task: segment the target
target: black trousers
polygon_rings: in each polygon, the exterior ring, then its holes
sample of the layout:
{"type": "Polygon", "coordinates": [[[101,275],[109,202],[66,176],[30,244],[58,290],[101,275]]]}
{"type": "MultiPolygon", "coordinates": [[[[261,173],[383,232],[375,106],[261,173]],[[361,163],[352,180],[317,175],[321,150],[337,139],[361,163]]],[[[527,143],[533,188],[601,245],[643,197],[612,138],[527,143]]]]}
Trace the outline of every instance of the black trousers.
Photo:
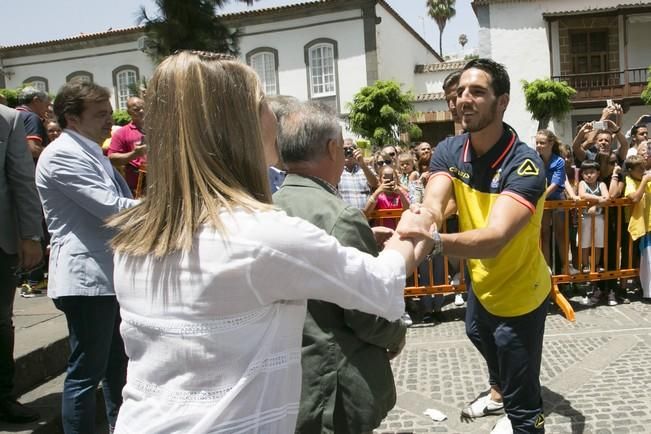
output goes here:
{"type": "Polygon", "coordinates": [[[547,299],[537,308],[527,314],[515,317],[499,317],[491,314],[483,307],[474,294],[469,283],[466,316],[466,334],[485,359],[489,370],[489,383],[500,387],[503,397],[505,410],[511,422],[514,433],[544,433],[544,419],[540,384],[539,379],[541,362],[544,327],[548,306],[547,299]]]}
{"type": "Polygon", "coordinates": [[[4,399],[10,397],[14,384],[14,378],[15,364],[13,355],[14,347],[14,327],[12,319],[16,284],[15,268],[17,264],[17,256],[8,254],[0,248],[0,399],[4,399]]]}

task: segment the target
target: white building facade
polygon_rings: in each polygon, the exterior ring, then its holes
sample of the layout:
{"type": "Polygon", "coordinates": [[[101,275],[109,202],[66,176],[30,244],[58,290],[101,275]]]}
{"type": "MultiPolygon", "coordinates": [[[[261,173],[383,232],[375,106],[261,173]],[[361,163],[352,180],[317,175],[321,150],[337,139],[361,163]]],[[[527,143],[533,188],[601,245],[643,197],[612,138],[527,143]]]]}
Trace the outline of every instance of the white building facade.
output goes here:
{"type": "MultiPolygon", "coordinates": [[[[321,0],[302,4],[240,12],[222,16],[228,26],[240,30],[239,48],[242,58],[257,71],[268,94],[292,95],[302,100],[318,100],[330,106],[344,117],[356,92],[379,79],[399,81],[404,90],[414,90],[414,65],[441,62],[441,57],[383,0],[321,0]]],[[[135,27],[49,41],[0,48],[0,87],[15,88],[25,84],[32,84],[54,94],[69,79],[81,77],[112,89],[114,110],[126,108],[126,100],[142,82],[151,76],[155,66],[142,49],[143,28],[135,27]]]]}
{"type": "Polygon", "coordinates": [[[530,141],[535,134],[537,125],[527,110],[521,82],[544,78],[566,81],[577,90],[571,113],[559,122],[553,123],[553,129],[566,143],[570,143],[580,123],[598,118],[608,99],[622,105],[625,111],[623,126],[628,129],[643,113],[650,112],[639,97],[647,82],[647,70],[651,61],[651,47],[648,43],[651,36],[651,3],[642,1],[608,0],[572,0],[473,0],[473,6],[480,25],[479,37],[480,43],[478,55],[488,57],[506,65],[511,79],[511,99],[504,120],[511,124],[524,140],[530,141]]]}

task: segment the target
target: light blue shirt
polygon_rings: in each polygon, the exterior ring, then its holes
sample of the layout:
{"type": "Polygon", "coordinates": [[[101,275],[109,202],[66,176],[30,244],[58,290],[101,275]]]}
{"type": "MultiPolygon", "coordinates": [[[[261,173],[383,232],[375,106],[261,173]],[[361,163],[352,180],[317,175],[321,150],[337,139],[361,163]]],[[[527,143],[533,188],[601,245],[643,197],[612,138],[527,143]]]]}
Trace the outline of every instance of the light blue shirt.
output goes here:
{"type": "Polygon", "coordinates": [[[64,296],[87,296],[114,295],[113,276],[113,255],[108,243],[115,233],[104,225],[107,219],[111,216],[138,203],[134,200],[124,179],[115,171],[107,157],[102,154],[100,145],[66,128],[60,137],[47,146],[39,158],[36,170],[36,183],[51,237],[48,285],[48,294],[52,299],[64,296]]]}

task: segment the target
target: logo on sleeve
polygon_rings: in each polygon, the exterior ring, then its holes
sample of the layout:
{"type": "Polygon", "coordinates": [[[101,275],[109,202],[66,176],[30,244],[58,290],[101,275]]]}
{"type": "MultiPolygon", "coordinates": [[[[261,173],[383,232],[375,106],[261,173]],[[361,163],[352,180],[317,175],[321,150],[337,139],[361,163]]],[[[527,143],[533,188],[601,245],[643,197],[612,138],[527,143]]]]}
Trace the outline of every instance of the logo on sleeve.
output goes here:
{"type": "Polygon", "coordinates": [[[534,423],[534,427],[537,429],[540,429],[544,427],[544,416],[542,413],[538,415],[534,423]]]}
{"type": "Polygon", "coordinates": [[[526,159],[519,167],[517,171],[517,174],[521,176],[536,176],[539,174],[539,170],[537,166],[529,159],[526,159]]]}

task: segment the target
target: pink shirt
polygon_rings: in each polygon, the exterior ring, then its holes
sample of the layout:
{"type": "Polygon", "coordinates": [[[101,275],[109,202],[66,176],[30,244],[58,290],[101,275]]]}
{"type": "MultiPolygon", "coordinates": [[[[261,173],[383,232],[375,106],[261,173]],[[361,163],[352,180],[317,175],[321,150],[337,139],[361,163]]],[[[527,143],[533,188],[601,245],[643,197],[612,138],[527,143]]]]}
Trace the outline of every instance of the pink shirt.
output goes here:
{"type": "MultiPolygon", "coordinates": [[[[382,192],[377,196],[376,205],[376,210],[384,210],[403,209],[403,207],[400,195],[397,193],[388,193],[382,192]]],[[[395,229],[397,225],[397,219],[392,218],[390,219],[384,219],[376,221],[375,226],[382,226],[390,228],[395,229]]]]}
{"type": "MultiPolygon", "coordinates": [[[[144,134],[136,126],[132,121],[130,123],[120,128],[113,133],[108,151],[108,155],[115,153],[127,153],[134,150],[136,145],[143,142],[144,134]]],[[[132,170],[128,167],[125,168],[125,178],[129,186],[133,189],[136,187],[138,175],[137,170],[144,164],[146,164],[146,156],[142,156],[136,158],[128,163],[132,170]]]]}

